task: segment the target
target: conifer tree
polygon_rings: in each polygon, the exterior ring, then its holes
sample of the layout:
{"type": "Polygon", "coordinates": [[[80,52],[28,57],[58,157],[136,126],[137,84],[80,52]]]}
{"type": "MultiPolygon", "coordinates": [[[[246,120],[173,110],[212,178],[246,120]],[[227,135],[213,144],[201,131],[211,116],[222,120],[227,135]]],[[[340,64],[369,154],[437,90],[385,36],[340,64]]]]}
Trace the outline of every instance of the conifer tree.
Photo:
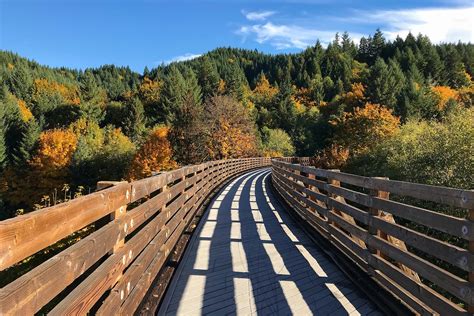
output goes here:
{"type": "Polygon", "coordinates": [[[142,102],[135,96],[131,101],[128,102],[125,108],[126,117],[124,124],[124,131],[126,135],[136,142],[140,141],[143,135],[146,130],[146,118],[144,114],[144,110],[142,102]]]}
{"type": "Polygon", "coordinates": [[[174,64],[170,66],[166,75],[164,78],[163,89],[161,94],[159,111],[156,111],[160,114],[158,120],[165,123],[169,123],[173,120],[172,116],[176,107],[184,98],[185,93],[186,89],[186,82],[182,74],[174,64]]]}
{"type": "Polygon", "coordinates": [[[199,66],[198,77],[199,83],[202,88],[202,96],[204,100],[212,96],[217,94],[219,86],[220,78],[215,65],[210,59],[207,55],[202,57],[202,60],[199,66]]]}

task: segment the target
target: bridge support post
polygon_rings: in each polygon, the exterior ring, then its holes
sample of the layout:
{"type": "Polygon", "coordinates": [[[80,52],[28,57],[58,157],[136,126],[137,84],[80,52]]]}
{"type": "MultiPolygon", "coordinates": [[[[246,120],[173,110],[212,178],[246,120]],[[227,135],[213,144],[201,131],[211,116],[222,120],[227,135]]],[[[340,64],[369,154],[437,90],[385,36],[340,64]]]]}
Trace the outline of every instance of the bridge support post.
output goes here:
{"type": "MultiPolygon", "coordinates": [[[[389,192],[377,190],[370,190],[370,195],[374,197],[385,199],[389,200],[389,192]]],[[[370,223],[369,221],[368,230],[371,235],[375,235],[380,237],[383,239],[387,239],[387,236],[381,231],[371,225],[371,221],[370,223]]],[[[369,208],[369,214],[373,217],[381,217],[383,213],[381,210],[373,208],[369,208]]],[[[368,248],[370,252],[378,255],[383,256],[380,251],[368,246],[368,248]]],[[[388,180],[388,178],[386,177],[372,177],[375,179],[383,179],[388,180]]]]}
{"type": "MultiPolygon", "coordinates": [[[[97,191],[108,188],[109,187],[117,185],[121,183],[128,183],[125,181],[99,181],[97,184],[97,191]]],[[[127,205],[123,205],[110,214],[110,221],[113,221],[125,215],[126,211],[127,205]]],[[[116,252],[120,248],[124,245],[124,239],[120,239],[122,240],[117,240],[117,241],[110,253],[111,254],[116,252]]],[[[127,200],[130,200],[130,196],[131,192],[127,191],[127,196],[128,194],[127,200]]],[[[123,228],[126,232],[128,228],[126,222],[123,228]]]]}

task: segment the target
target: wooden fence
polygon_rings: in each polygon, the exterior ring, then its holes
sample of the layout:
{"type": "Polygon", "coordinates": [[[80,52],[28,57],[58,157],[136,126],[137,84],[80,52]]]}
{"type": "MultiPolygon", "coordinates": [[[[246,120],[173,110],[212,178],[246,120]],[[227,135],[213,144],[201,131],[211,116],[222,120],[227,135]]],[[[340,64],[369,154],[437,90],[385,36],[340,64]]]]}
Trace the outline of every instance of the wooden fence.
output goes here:
{"type": "Polygon", "coordinates": [[[466,315],[474,312],[474,191],[394,181],[383,178],[370,178],[340,172],[336,170],[325,170],[303,165],[310,163],[306,157],[300,165],[295,157],[272,160],[272,180],[275,188],[295,211],[302,218],[350,259],[371,276],[374,280],[400,299],[414,311],[421,314],[466,315]],[[408,201],[427,201],[461,209],[465,216],[457,217],[408,204],[408,201]],[[398,202],[388,198],[390,193],[397,197],[398,202]],[[446,238],[456,242],[445,242],[446,238]],[[440,239],[440,235],[449,237],[440,239]]]}
{"type": "Polygon", "coordinates": [[[85,314],[93,307],[99,314],[132,314],[137,308],[186,227],[199,207],[211,192],[227,179],[248,170],[270,165],[270,158],[249,158],[217,161],[186,167],[134,182],[99,182],[98,187],[109,187],[95,193],[52,207],[40,210],[0,222],[0,271],[10,267],[49,246],[94,223],[109,218],[105,224],[89,235],[0,289],[0,315],[28,315],[36,313],[53,300],[60,301],[52,307],[51,314],[56,315],[85,314]]]}

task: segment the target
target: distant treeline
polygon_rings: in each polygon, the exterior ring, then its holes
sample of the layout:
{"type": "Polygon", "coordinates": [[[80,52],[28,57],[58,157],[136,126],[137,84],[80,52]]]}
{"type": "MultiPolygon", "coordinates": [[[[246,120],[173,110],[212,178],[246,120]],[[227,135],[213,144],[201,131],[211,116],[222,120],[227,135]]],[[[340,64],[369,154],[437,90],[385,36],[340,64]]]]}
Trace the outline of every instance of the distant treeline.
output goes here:
{"type": "Polygon", "coordinates": [[[409,36],[388,42],[378,29],[374,35],[354,43],[347,33],[339,35],[325,48],[318,42],[300,53],[270,55],[251,50],[219,48],[193,60],[166,65],[136,73],[129,68],[110,65],[84,70],[46,67],[10,52],[0,52],[0,208],[0,217],[9,217],[66,200],[93,189],[98,180],[136,179],[150,175],[152,171],[164,170],[208,160],[261,155],[273,156],[286,155],[316,156],[320,167],[339,168],[355,172],[420,182],[469,188],[473,184],[474,164],[473,98],[474,45],[463,43],[434,45],[425,35],[409,36]]]}

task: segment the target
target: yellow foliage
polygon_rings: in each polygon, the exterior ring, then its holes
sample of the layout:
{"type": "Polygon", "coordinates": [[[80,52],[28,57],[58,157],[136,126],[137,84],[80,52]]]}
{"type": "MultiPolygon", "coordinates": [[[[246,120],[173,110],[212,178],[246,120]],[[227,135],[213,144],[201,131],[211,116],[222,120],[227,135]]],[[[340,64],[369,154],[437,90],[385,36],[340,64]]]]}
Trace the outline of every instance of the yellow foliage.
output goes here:
{"type": "Polygon", "coordinates": [[[38,150],[36,155],[31,160],[30,164],[37,169],[41,169],[47,172],[51,170],[56,170],[67,167],[70,163],[75,150],[77,147],[77,137],[71,130],[53,129],[41,133],[39,140],[38,150]]]}
{"type": "Polygon", "coordinates": [[[13,70],[15,67],[13,64],[9,63],[8,62],[7,66],[9,70],[13,70]]]}
{"type": "Polygon", "coordinates": [[[156,127],[151,133],[146,141],[135,155],[129,170],[128,177],[131,180],[139,179],[151,176],[153,172],[157,172],[163,170],[171,170],[177,168],[177,163],[172,158],[172,152],[171,145],[167,138],[169,129],[166,127],[156,127]]]}
{"type": "Polygon", "coordinates": [[[263,74],[259,79],[253,92],[254,95],[257,99],[262,100],[262,99],[268,101],[272,99],[278,92],[278,89],[272,86],[269,82],[265,75],[263,74]]]}
{"type": "Polygon", "coordinates": [[[334,143],[351,150],[351,154],[357,154],[365,151],[382,140],[393,135],[398,131],[400,123],[400,119],[392,114],[392,110],[386,108],[377,104],[372,104],[368,103],[362,108],[356,107],[353,112],[348,113],[344,113],[342,117],[329,123],[334,124],[336,131],[333,140],[334,143]]]}
{"type": "Polygon", "coordinates": [[[295,89],[295,94],[293,97],[294,102],[302,106],[308,107],[313,107],[317,105],[315,101],[311,100],[310,92],[311,91],[307,88],[302,87],[298,89],[295,89]]]}
{"type": "Polygon", "coordinates": [[[148,104],[151,103],[155,103],[159,101],[162,86],[162,82],[160,81],[154,81],[152,80],[147,77],[145,77],[139,87],[139,92],[141,97],[144,101],[144,102],[148,104]]]}
{"type": "Polygon", "coordinates": [[[363,84],[361,83],[353,83],[351,86],[351,91],[350,91],[343,95],[343,102],[347,105],[351,107],[355,107],[362,106],[366,101],[365,92],[365,88],[363,84]]]}
{"type": "Polygon", "coordinates": [[[458,92],[455,90],[447,86],[434,86],[433,88],[432,86],[432,91],[437,95],[439,99],[438,104],[438,108],[439,110],[443,110],[445,108],[446,104],[450,99],[457,100],[458,98],[458,92]]]}
{"type": "Polygon", "coordinates": [[[216,127],[213,132],[211,144],[208,147],[210,155],[214,159],[225,159],[236,158],[249,157],[255,154],[257,150],[255,135],[241,129],[240,127],[233,124],[225,118],[220,118],[216,127]]]}
{"type": "Polygon", "coordinates": [[[35,79],[34,84],[33,100],[38,100],[45,96],[47,97],[51,96],[55,94],[59,94],[66,103],[74,105],[80,105],[80,99],[78,91],[76,87],[62,84],[43,78],[41,79],[35,79]]]}
{"type": "Polygon", "coordinates": [[[68,169],[77,146],[77,138],[75,134],[69,130],[57,129],[43,131],[39,138],[37,152],[28,163],[28,168],[19,168],[9,167],[3,173],[0,180],[0,185],[2,193],[8,200],[17,205],[24,205],[30,210],[35,203],[39,203],[44,196],[52,194],[55,188],[59,190],[66,183],[70,182],[68,169]]]}
{"type": "Polygon", "coordinates": [[[26,122],[33,118],[33,114],[32,113],[27,106],[25,101],[21,100],[22,99],[17,99],[17,103],[19,108],[21,119],[25,122],[26,122]]]}
{"type": "Polygon", "coordinates": [[[320,154],[313,159],[312,164],[318,168],[331,169],[339,169],[345,165],[349,157],[349,149],[342,146],[336,145],[338,144],[334,144],[327,148],[320,154]]]}
{"type": "Polygon", "coordinates": [[[226,88],[226,82],[222,79],[220,79],[219,82],[218,90],[218,94],[221,95],[225,94],[226,88]]]}

